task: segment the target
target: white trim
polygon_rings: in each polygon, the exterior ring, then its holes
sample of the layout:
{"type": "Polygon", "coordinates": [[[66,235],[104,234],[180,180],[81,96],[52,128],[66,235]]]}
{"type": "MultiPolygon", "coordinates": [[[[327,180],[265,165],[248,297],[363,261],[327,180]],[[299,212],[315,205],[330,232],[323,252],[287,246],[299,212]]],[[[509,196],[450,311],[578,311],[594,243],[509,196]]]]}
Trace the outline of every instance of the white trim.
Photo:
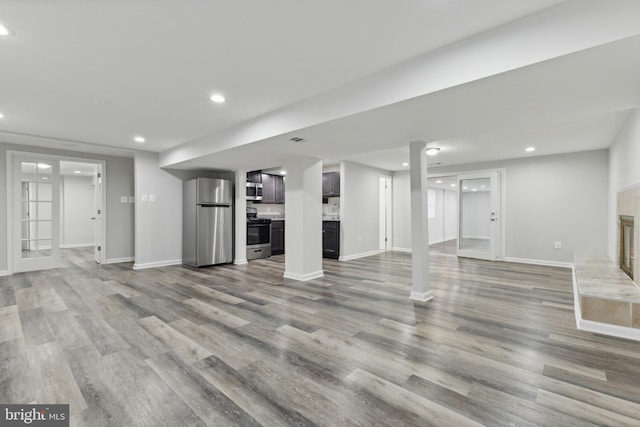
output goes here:
{"type": "Polygon", "coordinates": [[[422,302],[426,302],[433,299],[433,296],[431,291],[420,293],[412,291],[410,294],[410,299],[413,300],[422,302]]]}
{"type": "Polygon", "coordinates": [[[248,263],[247,259],[237,259],[232,263],[235,265],[243,265],[248,264],[248,263]]]}
{"type": "Polygon", "coordinates": [[[78,244],[62,244],[61,243],[60,248],[65,249],[76,248],[91,247],[95,247],[95,243],[80,243],[78,244]]]}
{"type": "Polygon", "coordinates": [[[10,275],[8,270],[0,270],[0,277],[6,276],[10,275]]]}
{"type": "Polygon", "coordinates": [[[125,258],[120,258],[106,259],[104,263],[105,264],[110,264],[121,263],[132,262],[135,260],[134,257],[123,257],[125,258]]]}
{"type": "Polygon", "coordinates": [[[573,263],[556,261],[542,260],[530,259],[510,257],[505,257],[503,261],[507,262],[527,264],[546,266],[554,267],[573,268],[573,263]]]}
{"type": "Polygon", "coordinates": [[[182,260],[178,260],[171,260],[154,262],[139,264],[135,263],[133,266],[134,271],[135,270],[139,270],[153,268],[169,266],[182,264],[182,260]]]}
{"type": "Polygon", "coordinates": [[[379,254],[385,251],[378,250],[362,253],[344,256],[339,256],[338,262],[339,261],[349,261],[354,260],[360,258],[366,257],[379,254]]]}
{"type": "Polygon", "coordinates": [[[398,252],[411,253],[412,251],[412,249],[410,248],[392,247],[391,250],[392,251],[398,252]]]}
{"type": "Polygon", "coordinates": [[[437,239],[439,240],[434,240],[429,242],[429,246],[432,245],[442,243],[448,240],[441,239],[437,239]]]}
{"type": "Polygon", "coordinates": [[[609,324],[593,321],[580,319],[577,323],[577,329],[584,331],[622,338],[636,341],[640,341],[640,329],[609,324]]]}
{"type": "Polygon", "coordinates": [[[579,295],[576,275],[575,270],[575,265],[572,268],[572,281],[574,297],[574,311],[576,322],[577,327],[582,319],[581,311],[581,307],[579,295]]]}
{"type": "Polygon", "coordinates": [[[283,275],[284,278],[291,279],[299,281],[307,281],[312,280],[318,278],[324,277],[324,273],[323,270],[319,270],[319,271],[311,273],[305,274],[299,274],[285,271],[283,275]]]}

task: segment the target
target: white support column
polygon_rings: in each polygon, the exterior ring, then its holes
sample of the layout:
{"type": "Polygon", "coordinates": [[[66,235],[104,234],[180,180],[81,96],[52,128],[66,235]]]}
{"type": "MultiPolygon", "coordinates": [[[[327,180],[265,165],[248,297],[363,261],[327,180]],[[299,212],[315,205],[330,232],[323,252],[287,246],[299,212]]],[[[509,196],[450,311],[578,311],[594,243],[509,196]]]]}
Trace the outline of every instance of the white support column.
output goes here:
{"type": "Polygon", "coordinates": [[[433,298],[429,284],[429,265],[428,210],[427,171],[426,142],[422,141],[415,141],[410,143],[410,177],[412,256],[412,287],[410,298],[419,301],[427,301],[433,298]]]}
{"type": "Polygon", "coordinates": [[[317,159],[302,157],[285,160],[286,177],[285,194],[285,268],[284,277],[302,281],[311,280],[323,276],[322,263],[322,162],[317,159]]]}
{"type": "Polygon", "coordinates": [[[238,265],[247,264],[246,253],[246,176],[247,170],[236,170],[235,189],[235,249],[234,264],[238,265]]]}

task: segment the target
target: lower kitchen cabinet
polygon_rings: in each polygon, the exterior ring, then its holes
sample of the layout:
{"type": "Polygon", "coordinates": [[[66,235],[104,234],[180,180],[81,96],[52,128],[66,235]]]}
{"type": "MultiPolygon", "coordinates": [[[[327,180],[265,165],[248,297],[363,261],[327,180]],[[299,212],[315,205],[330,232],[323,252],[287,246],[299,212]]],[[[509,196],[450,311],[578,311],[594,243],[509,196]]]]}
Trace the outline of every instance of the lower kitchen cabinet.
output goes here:
{"type": "Polygon", "coordinates": [[[323,237],[323,258],[337,259],[339,258],[340,234],[340,221],[323,221],[323,231],[322,229],[323,237]]]}
{"type": "Polygon", "coordinates": [[[271,254],[274,255],[285,254],[285,237],[284,220],[273,220],[271,223],[271,254]]]}

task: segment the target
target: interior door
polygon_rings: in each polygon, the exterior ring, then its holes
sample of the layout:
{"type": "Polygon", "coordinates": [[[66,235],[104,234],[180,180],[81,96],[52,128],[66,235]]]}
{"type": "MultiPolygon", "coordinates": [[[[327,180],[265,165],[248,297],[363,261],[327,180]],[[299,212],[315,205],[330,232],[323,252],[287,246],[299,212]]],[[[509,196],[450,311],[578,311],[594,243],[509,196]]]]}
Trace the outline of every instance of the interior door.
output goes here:
{"type": "Polygon", "coordinates": [[[500,203],[500,175],[498,171],[458,175],[458,213],[459,217],[458,228],[458,239],[457,256],[490,260],[497,260],[500,237],[501,224],[500,203]]]}
{"type": "Polygon", "coordinates": [[[57,267],[59,262],[60,198],[59,193],[59,162],[55,160],[32,157],[15,157],[13,164],[13,272],[19,272],[39,270],[57,267]]]}
{"type": "Polygon", "coordinates": [[[94,250],[94,257],[96,263],[100,264],[102,258],[101,253],[103,244],[102,243],[102,213],[103,209],[102,202],[102,165],[97,165],[97,171],[94,177],[94,216],[92,217],[94,225],[94,241],[95,245],[94,250]]]}

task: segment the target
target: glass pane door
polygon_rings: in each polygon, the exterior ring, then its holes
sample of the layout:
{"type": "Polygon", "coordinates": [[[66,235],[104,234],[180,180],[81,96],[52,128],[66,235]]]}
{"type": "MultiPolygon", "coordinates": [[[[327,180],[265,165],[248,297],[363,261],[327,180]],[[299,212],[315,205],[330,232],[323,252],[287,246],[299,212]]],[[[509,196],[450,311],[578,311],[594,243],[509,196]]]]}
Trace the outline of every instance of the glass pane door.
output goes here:
{"type": "Polygon", "coordinates": [[[58,162],[53,160],[15,158],[13,163],[14,239],[14,256],[13,263],[15,272],[39,270],[57,266],[58,254],[58,213],[59,209],[58,198],[59,191],[58,184],[58,162]]]}
{"type": "Polygon", "coordinates": [[[498,181],[499,177],[497,172],[489,172],[463,175],[458,175],[459,195],[458,211],[459,215],[458,238],[458,256],[492,260],[496,259],[498,240],[500,234],[499,189],[498,181]]]}

